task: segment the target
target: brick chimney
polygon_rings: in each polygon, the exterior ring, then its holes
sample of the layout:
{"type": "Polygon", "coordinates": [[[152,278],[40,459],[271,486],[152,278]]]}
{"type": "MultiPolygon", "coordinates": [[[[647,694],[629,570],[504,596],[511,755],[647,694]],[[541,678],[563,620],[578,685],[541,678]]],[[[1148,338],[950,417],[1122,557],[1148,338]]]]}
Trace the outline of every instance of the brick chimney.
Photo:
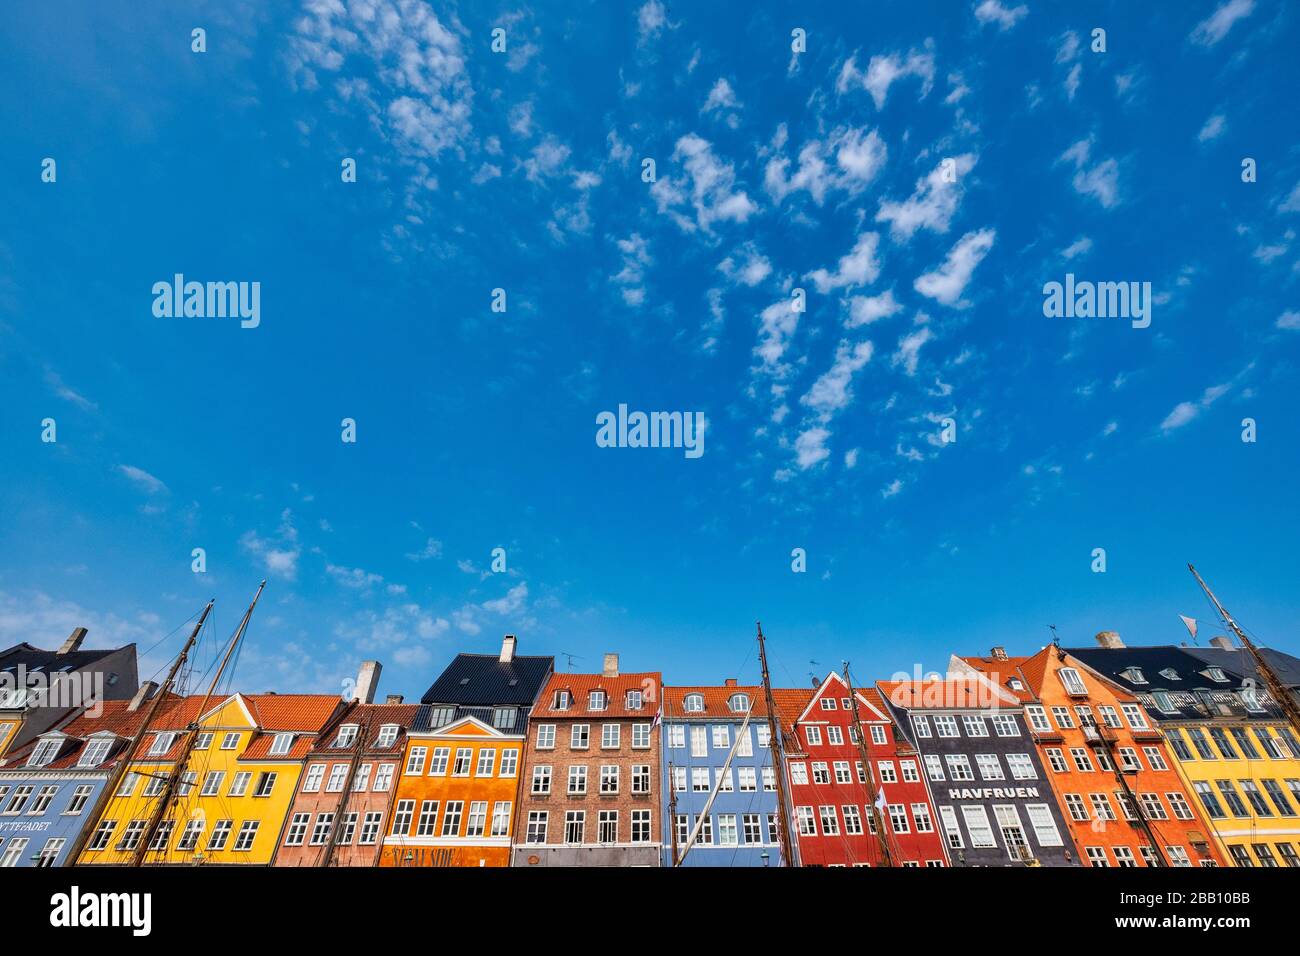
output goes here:
{"type": "Polygon", "coordinates": [[[603,676],[608,677],[617,677],[619,674],[619,655],[616,653],[605,653],[603,663],[603,676]]]}
{"type": "Polygon", "coordinates": [[[60,647],[57,651],[57,655],[65,655],[77,651],[80,647],[86,636],[87,632],[87,628],[83,627],[77,627],[72,631],[70,635],[60,647]]]}
{"type": "Polygon", "coordinates": [[[404,701],[404,696],[399,694],[390,694],[386,696],[385,703],[389,705],[401,705],[404,701]]]}
{"type": "Polygon", "coordinates": [[[150,681],[145,681],[140,684],[136,693],[127,706],[127,710],[132,712],[137,711],[144,702],[151,698],[159,686],[156,682],[150,681]]]}
{"type": "Polygon", "coordinates": [[[382,664],[377,661],[363,661],[361,665],[353,695],[353,700],[366,704],[372,704],[382,670],[382,664]]]}
{"type": "Polygon", "coordinates": [[[1009,659],[1004,647],[1000,646],[995,646],[991,648],[991,657],[996,660],[1005,661],[1009,659]]]}
{"type": "Polygon", "coordinates": [[[1100,647],[1110,649],[1123,649],[1125,645],[1117,631],[1108,630],[1099,632],[1095,635],[1095,640],[1100,647]]]}
{"type": "Polygon", "coordinates": [[[1215,636],[1210,638],[1210,643],[1213,647],[1225,650],[1235,650],[1234,646],[1232,642],[1227,636],[1215,636]]]}
{"type": "Polygon", "coordinates": [[[499,657],[499,662],[504,663],[512,663],[515,654],[517,645],[516,635],[507,635],[504,637],[499,657]]]}
{"type": "Polygon", "coordinates": [[[734,687],[738,686],[736,678],[726,678],[723,684],[727,687],[734,687]]]}

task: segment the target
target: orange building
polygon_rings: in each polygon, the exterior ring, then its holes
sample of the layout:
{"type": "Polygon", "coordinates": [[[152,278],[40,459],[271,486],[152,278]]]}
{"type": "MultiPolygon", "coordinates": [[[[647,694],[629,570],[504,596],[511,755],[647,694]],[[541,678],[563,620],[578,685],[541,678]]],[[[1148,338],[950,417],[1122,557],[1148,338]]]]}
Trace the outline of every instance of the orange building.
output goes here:
{"type": "Polygon", "coordinates": [[[1195,800],[1190,797],[1167,749],[1163,737],[1135,696],[1097,674],[1053,644],[1032,656],[1012,657],[996,646],[988,657],[952,657],[950,674],[979,674],[1025,701],[1025,718],[1084,866],[1214,866],[1223,864],[1195,800]]]}
{"type": "Polygon", "coordinates": [[[508,866],[529,710],[553,669],[553,657],[517,657],[515,636],[507,636],[498,655],[459,654],[424,696],[409,731],[379,866],[508,866]]]}

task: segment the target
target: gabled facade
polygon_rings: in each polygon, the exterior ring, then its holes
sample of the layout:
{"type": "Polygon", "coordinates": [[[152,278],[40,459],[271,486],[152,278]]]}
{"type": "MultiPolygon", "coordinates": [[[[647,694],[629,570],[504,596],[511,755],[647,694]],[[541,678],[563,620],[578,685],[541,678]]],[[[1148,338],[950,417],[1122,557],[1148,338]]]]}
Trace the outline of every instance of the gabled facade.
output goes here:
{"type": "Polygon", "coordinates": [[[1220,866],[1221,856],[1166,747],[1164,737],[1135,696],[1094,673],[1067,651],[1050,645],[1030,657],[1010,657],[996,647],[989,657],[954,657],[949,666],[953,672],[982,675],[994,687],[1014,681],[1025,688],[1024,716],[1084,866],[1220,866]]]}
{"type": "Polygon", "coordinates": [[[937,826],[952,866],[1064,866],[1077,862],[1070,836],[1022,716],[1020,697],[976,679],[938,679],[877,683],[881,701],[917,749],[938,817],[937,826]]]}
{"type": "Polygon", "coordinates": [[[49,867],[69,865],[68,856],[81,833],[91,822],[95,807],[113,770],[123,758],[146,713],[145,695],[154,688],[149,684],[130,701],[110,701],[63,724],[10,753],[5,769],[0,769],[0,867],[49,867]]]}
{"type": "Polygon", "coordinates": [[[354,700],[317,739],[310,751],[274,858],[274,866],[377,866],[406,749],[406,735],[419,707],[402,703],[399,698],[383,705],[354,700]]]}
{"type": "Polygon", "coordinates": [[[57,650],[44,650],[24,642],[0,651],[0,767],[7,765],[9,752],[20,749],[45,732],[60,725],[100,701],[131,700],[138,687],[135,644],[114,649],[81,650],[87,628],[76,628],[57,650]]]}
{"type": "Polygon", "coordinates": [[[842,676],[832,671],[814,691],[773,691],[786,719],[785,767],[801,866],[882,866],[887,850],[891,865],[942,867],[947,863],[933,804],[920,768],[920,757],[910,742],[901,736],[874,690],[855,689],[856,705],[842,676]],[[873,803],[868,782],[869,773],[877,796],[873,803]]]}
{"type": "Polygon", "coordinates": [[[337,695],[237,694],[222,699],[195,695],[161,707],[125,776],[101,816],[78,862],[83,865],[130,863],[148,825],[166,777],[177,774],[177,795],[146,848],[145,865],[268,865],[272,859],[307,756],[320,732],[346,704],[337,695]],[[196,733],[196,745],[184,767],[177,767],[186,733],[196,733]]]}
{"type": "Polygon", "coordinates": [[[389,824],[378,863],[383,866],[509,866],[511,841],[516,827],[519,784],[530,711],[553,670],[554,658],[516,655],[516,637],[507,634],[498,655],[459,654],[426,693],[409,730],[389,824]]]}
{"type": "Polygon", "coordinates": [[[661,866],[662,858],[660,735],[656,727],[662,702],[662,681],[659,672],[620,674],[617,655],[607,654],[602,674],[553,674],[533,709],[525,761],[520,813],[512,860],[516,866],[661,866]]]}
{"type": "MultiPolygon", "coordinates": [[[[1164,734],[1168,753],[1199,810],[1208,821],[1214,839],[1226,863],[1233,866],[1300,867],[1300,741],[1258,676],[1246,650],[1228,647],[1188,648],[1169,646],[1127,648],[1116,640],[1110,646],[1070,649],[1068,653],[1095,674],[1117,684],[1136,697],[1148,715],[1164,734]]],[[[1277,660],[1284,674],[1300,669],[1300,660],[1277,660]]],[[[1288,657],[1271,650],[1269,661],[1288,657]]]]}
{"type": "Polygon", "coordinates": [[[680,858],[715,786],[719,789],[692,847],[682,860],[683,866],[782,866],[778,833],[776,773],[780,772],[779,748],[772,745],[767,709],[761,687],[739,686],[731,679],[721,686],[667,687],[663,690],[661,808],[664,865],[671,866],[675,849],[680,858]]]}

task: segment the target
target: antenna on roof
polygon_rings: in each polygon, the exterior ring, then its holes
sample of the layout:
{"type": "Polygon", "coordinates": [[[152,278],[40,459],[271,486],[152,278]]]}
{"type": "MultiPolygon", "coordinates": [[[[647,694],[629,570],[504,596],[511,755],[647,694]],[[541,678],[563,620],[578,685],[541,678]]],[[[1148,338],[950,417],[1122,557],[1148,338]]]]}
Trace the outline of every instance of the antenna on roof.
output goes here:
{"type": "Polygon", "coordinates": [[[566,658],[566,669],[571,671],[575,660],[585,659],[581,656],[561,651],[560,654],[566,658]]]}

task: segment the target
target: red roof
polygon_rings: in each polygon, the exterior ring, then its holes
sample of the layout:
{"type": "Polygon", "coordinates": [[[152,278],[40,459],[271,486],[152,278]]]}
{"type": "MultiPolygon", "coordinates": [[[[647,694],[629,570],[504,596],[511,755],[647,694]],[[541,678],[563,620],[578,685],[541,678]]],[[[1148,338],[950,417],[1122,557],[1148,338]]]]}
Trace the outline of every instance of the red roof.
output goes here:
{"type": "Polygon", "coordinates": [[[767,709],[762,688],[758,686],[712,685],[711,686],[667,687],[663,688],[664,716],[690,718],[723,717],[743,720],[744,711],[732,711],[730,701],[734,694],[745,694],[749,699],[752,716],[767,718],[767,709]],[[688,711],[684,709],[685,697],[691,694],[699,694],[703,699],[703,711],[688,711]]]}
{"type": "Polygon", "coordinates": [[[338,736],[338,728],[347,724],[357,724],[367,733],[368,739],[363,752],[380,754],[403,751],[405,744],[405,736],[420,706],[416,704],[364,704],[353,702],[320,734],[310,752],[315,755],[352,753],[355,744],[343,747],[334,746],[338,736]],[[378,748],[377,741],[381,728],[386,725],[398,725],[399,731],[392,745],[386,748],[378,748]]]}
{"type": "Polygon", "coordinates": [[[994,682],[1022,702],[1032,702],[1037,699],[1032,685],[1022,670],[1022,666],[1032,659],[1028,657],[958,656],[959,659],[994,682]],[[1019,690],[1011,686],[1012,679],[1018,680],[1021,685],[1019,690]]]}
{"type": "Polygon", "coordinates": [[[811,688],[800,688],[796,689],[774,688],[772,692],[781,725],[783,731],[789,733],[793,731],[794,725],[805,710],[817,691],[811,688]]]}
{"type": "Polygon", "coordinates": [[[662,677],[660,672],[646,672],[609,676],[597,674],[555,673],[545,685],[532,711],[532,718],[652,718],[658,713],[662,690],[662,677]],[[604,690],[607,696],[606,709],[599,711],[589,711],[587,707],[588,695],[593,690],[604,690]],[[639,689],[642,693],[642,707],[638,711],[626,708],[626,692],[639,689]],[[554,708],[555,694],[561,690],[568,690],[572,698],[571,706],[562,710],[554,708]]]}
{"type": "Polygon", "coordinates": [[[1019,698],[1007,690],[984,680],[951,678],[917,681],[877,681],[877,689],[893,706],[905,709],[986,709],[1019,705],[1019,698]]]}

